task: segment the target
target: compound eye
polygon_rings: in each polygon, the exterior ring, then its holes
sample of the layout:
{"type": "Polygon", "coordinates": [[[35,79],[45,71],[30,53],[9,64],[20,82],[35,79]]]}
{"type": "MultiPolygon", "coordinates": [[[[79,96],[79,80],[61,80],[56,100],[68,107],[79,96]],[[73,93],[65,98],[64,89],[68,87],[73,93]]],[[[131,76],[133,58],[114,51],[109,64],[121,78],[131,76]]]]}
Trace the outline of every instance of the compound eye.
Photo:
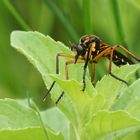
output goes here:
{"type": "Polygon", "coordinates": [[[76,48],[78,52],[79,52],[83,51],[83,47],[81,45],[77,45],[77,48],[76,48]]]}
{"type": "Polygon", "coordinates": [[[80,55],[84,55],[85,54],[85,50],[81,45],[77,45],[76,49],[78,54],[80,55]]]}

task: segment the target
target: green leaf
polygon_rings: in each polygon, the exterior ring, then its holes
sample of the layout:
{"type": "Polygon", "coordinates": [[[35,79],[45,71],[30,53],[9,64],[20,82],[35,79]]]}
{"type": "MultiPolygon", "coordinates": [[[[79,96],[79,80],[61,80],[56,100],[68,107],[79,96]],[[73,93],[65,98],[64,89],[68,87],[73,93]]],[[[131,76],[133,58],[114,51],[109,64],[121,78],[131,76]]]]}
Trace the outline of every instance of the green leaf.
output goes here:
{"type": "MultiPolygon", "coordinates": [[[[47,129],[48,139],[49,140],[64,140],[64,138],[62,134],[63,133],[58,133],[60,132],[56,133],[52,132],[54,131],[50,131],[50,129],[47,129]]],[[[40,139],[39,138],[39,140],[40,140],[40,139]]]]}
{"type": "Polygon", "coordinates": [[[86,126],[85,129],[85,134],[83,134],[83,138],[84,137],[84,135],[87,140],[92,140],[92,139],[96,140],[96,139],[98,140],[102,138],[106,137],[110,135],[113,135],[112,139],[116,139],[125,133],[125,135],[130,133],[131,132],[140,125],[140,121],[136,120],[136,119],[131,117],[127,112],[121,111],[112,112],[106,111],[100,111],[94,116],[93,117],[86,126]]]}
{"type": "Polygon", "coordinates": [[[2,100],[1,98],[0,103],[0,139],[5,140],[9,138],[10,139],[15,139],[13,140],[20,139],[26,139],[26,138],[31,140],[37,138],[37,140],[40,136],[40,140],[45,140],[46,138],[44,131],[41,127],[41,124],[39,119],[36,113],[31,109],[21,105],[15,101],[10,99],[6,99],[2,100]]]}
{"type": "Polygon", "coordinates": [[[47,128],[47,134],[41,123],[40,119],[38,115],[35,111],[30,108],[26,107],[26,106],[21,104],[14,100],[10,99],[1,99],[0,102],[0,139],[3,140],[7,140],[11,139],[16,140],[51,140],[52,136],[54,138],[55,136],[56,140],[63,140],[63,138],[62,134],[58,133],[55,133],[51,131],[47,128]]]}
{"type": "MultiPolygon", "coordinates": [[[[57,53],[61,53],[72,54],[72,52],[61,43],[59,42],[55,42],[54,40],[47,36],[42,35],[41,33],[35,32],[24,32],[16,31],[11,34],[11,45],[26,56],[31,63],[36,67],[41,74],[47,87],[51,85],[53,81],[49,74],[55,74],[56,64],[56,57],[57,53]]],[[[75,125],[75,127],[77,123],[75,111],[74,112],[75,108],[74,107],[70,105],[69,100],[68,98],[62,98],[58,105],[61,110],[66,113],[75,125]]],[[[77,64],[75,68],[75,65],[70,65],[69,68],[69,75],[70,79],[73,78],[79,81],[83,80],[82,79],[83,69],[81,68],[82,64],[77,64]]],[[[65,79],[65,64],[69,59],[63,58],[65,57],[60,57],[60,75],[61,79],[65,79]]],[[[52,91],[51,92],[52,98],[55,102],[61,94],[62,90],[59,86],[55,85],[52,91]]],[[[87,90],[91,97],[92,95],[92,94],[95,90],[92,85],[88,78],[87,79],[87,90]]],[[[82,84],[80,87],[80,92],[82,89],[82,84]]]]}
{"type": "Polygon", "coordinates": [[[18,139],[23,140],[46,140],[46,138],[43,131],[39,128],[23,128],[25,129],[21,129],[11,130],[13,129],[9,130],[10,129],[4,130],[0,130],[0,139],[3,140],[11,140],[9,139],[16,140],[20,140],[18,139]]]}
{"type": "MultiPolygon", "coordinates": [[[[117,80],[109,75],[104,76],[101,81],[97,82],[96,88],[93,87],[89,79],[89,74],[86,78],[87,87],[85,92],[82,91],[82,83],[81,83],[83,71],[80,64],[69,66],[69,77],[75,80],[65,80],[65,62],[69,60],[61,57],[60,58],[60,74],[56,76],[55,73],[55,69],[56,57],[57,53],[62,53],[71,54],[71,51],[65,47],[62,43],[56,42],[47,36],[47,37],[37,32],[21,32],[17,31],[12,33],[11,38],[11,43],[13,47],[14,47],[26,56],[33,65],[38,69],[42,76],[46,85],[51,85],[52,81],[56,81],[56,85],[51,92],[53,100],[56,101],[61,92],[64,91],[65,93],[59,103],[57,107],[65,114],[69,121],[62,121],[65,125],[69,126],[69,129],[64,131],[59,123],[57,128],[52,121],[53,117],[52,118],[47,115],[46,120],[44,119],[45,124],[48,130],[48,137],[52,139],[63,139],[62,132],[66,138],[64,139],[71,138],[79,140],[105,139],[103,140],[114,139],[123,139],[126,135],[134,133],[140,129],[139,103],[138,91],[139,79],[136,84],[133,78],[136,72],[140,68],[140,64],[134,65],[126,65],[116,69],[112,71],[112,73],[128,82],[130,86],[128,87],[123,83],[117,80]],[[125,97],[126,93],[135,89],[137,87],[131,98],[125,97]],[[49,124],[49,127],[56,132],[59,128],[62,133],[55,133],[49,130],[47,124],[49,124]],[[121,108],[123,103],[124,102],[129,106],[121,108]],[[136,97],[137,100],[131,100],[136,97]],[[72,133],[73,131],[73,135],[69,134],[67,133],[72,133]],[[70,125],[67,123],[70,122],[70,125]]],[[[53,112],[52,114],[57,116],[57,112],[53,112]]]]}
{"type": "Polygon", "coordinates": [[[38,127],[40,126],[40,122],[38,117],[37,115],[32,109],[28,108],[27,108],[21,105],[15,101],[11,99],[6,99],[2,100],[1,98],[0,103],[0,113],[1,111],[0,119],[1,123],[0,124],[0,129],[17,129],[26,128],[27,126],[32,127],[38,127]],[[21,120],[23,117],[24,119],[21,122],[21,120]]]}
{"type": "MultiPolygon", "coordinates": [[[[114,101],[125,88],[127,88],[127,85],[123,83],[109,75],[104,76],[97,84],[96,87],[97,92],[98,92],[104,95],[104,96],[107,101],[105,105],[104,104],[104,109],[108,109],[112,105],[114,101]]],[[[136,72],[140,67],[140,65],[138,64],[134,65],[126,65],[121,67],[114,70],[113,71],[112,73],[116,75],[118,77],[123,79],[127,81],[130,81],[136,72]]]]}
{"type": "Polygon", "coordinates": [[[65,138],[65,139],[69,139],[70,123],[63,113],[57,108],[55,107],[50,109],[49,109],[45,111],[41,112],[41,117],[44,124],[45,125],[55,132],[58,133],[56,132],[61,132],[65,138]]]}
{"type": "Polygon", "coordinates": [[[140,131],[138,131],[135,133],[130,134],[123,138],[123,140],[139,140],[140,136],[140,131]]]}
{"type": "Polygon", "coordinates": [[[140,109],[139,111],[140,105],[140,93],[139,95],[140,87],[140,79],[139,79],[135,81],[131,86],[127,88],[119,98],[115,101],[113,107],[112,105],[112,110],[118,110],[120,109],[125,110],[131,114],[138,119],[140,119],[140,109]]]}
{"type": "Polygon", "coordinates": [[[79,137],[84,140],[85,139],[90,139],[88,140],[95,139],[100,139],[106,137],[104,138],[109,139],[111,137],[113,139],[118,138],[116,137],[121,138],[129,134],[129,133],[133,133],[139,129],[140,127],[140,121],[132,117],[133,115],[128,114],[126,111],[118,111],[114,112],[108,111],[103,111],[104,107],[104,103],[107,102],[102,94],[95,94],[95,96],[91,97],[85,92],[84,94],[80,89],[81,89],[81,84],[76,81],[72,80],[67,81],[63,80],[61,80],[57,77],[53,76],[55,80],[62,88],[65,92],[66,95],[70,97],[71,108],[73,109],[73,114],[76,114],[73,116],[69,116],[69,114],[65,113],[65,114],[74,125],[77,124],[76,129],[77,127],[79,137]],[[73,120],[71,119],[75,119],[75,123],[73,120]],[[87,126],[85,129],[85,125],[87,126]],[[119,124],[118,122],[119,119],[119,124]]]}
{"type": "MultiPolygon", "coordinates": [[[[77,125],[81,125],[87,121],[89,117],[89,114],[91,114],[91,109],[92,105],[91,107],[92,98],[88,95],[86,91],[84,93],[82,90],[82,84],[81,84],[78,82],[74,80],[63,80],[63,81],[55,77],[54,78],[54,79],[61,87],[63,89],[70,99],[70,102],[69,100],[74,116],[69,118],[73,123],[73,124],[77,124],[76,128],[80,127],[77,125]],[[73,121],[72,119],[73,117],[73,121]]],[[[67,115],[66,113],[67,117],[69,117],[68,113],[67,115]]]]}

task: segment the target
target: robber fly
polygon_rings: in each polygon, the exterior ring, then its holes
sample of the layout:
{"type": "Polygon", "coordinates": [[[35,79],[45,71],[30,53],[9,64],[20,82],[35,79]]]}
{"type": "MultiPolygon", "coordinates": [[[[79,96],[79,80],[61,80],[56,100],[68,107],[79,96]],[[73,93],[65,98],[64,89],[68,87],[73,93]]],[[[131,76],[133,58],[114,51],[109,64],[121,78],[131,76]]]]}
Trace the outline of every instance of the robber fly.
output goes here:
{"type": "MultiPolygon", "coordinates": [[[[74,52],[75,56],[67,54],[62,53],[58,53],[56,57],[56,74],[59,74],[59,56],[65,57],[73,59],[74,60],[68,61],[67,61],[65,65],[66,73],[66,80],[68,80],[68,66],[69,64],[84,63],[83,80],[83,87],[82,91],[85,91],[86,85],[85,76],[86,78],[86,72],[88,65],[88,63],[91,63],[92,66],[91,81],[93,84],[95,70],[95,66],[99,61],[101,58],[105,57],[109,59],[109,67],[108,72],[111,76],[127,85],[129,84],[124,80],[118,77],[112,73],[112,62],[119,67],[126,64],[134,64],[128,57],[123,54],[118,50],[119,48],[123,50],[125,53],[133,58],[138,61],[140,61],[140,58],[137,57],[125,48],[123,46],[119,45],[112,46],[105,43],[98,37],[94,35],[86,35],[80,38],[79,44],[75,45],[75,44],[70,46],[71,50],[74,52]]],[[[55,83],[55,81],[54,81],[51,86],[44,98],[44,100],[49,92],[50,94],[50,92],[53,87],[55,83]]],[[[62,92],[56,103],[57,104],[61,98],[63,96],[64,92],[62,92]]]]}

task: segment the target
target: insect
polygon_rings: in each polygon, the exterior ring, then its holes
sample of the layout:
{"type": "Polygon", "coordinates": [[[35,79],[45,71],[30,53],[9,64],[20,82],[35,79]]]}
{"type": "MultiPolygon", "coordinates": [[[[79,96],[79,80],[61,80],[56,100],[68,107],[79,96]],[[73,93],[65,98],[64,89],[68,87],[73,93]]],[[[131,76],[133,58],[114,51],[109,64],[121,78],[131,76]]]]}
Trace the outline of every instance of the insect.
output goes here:
{"type": "MultiPolygon", "coordinates": [[[[56,57],[56,74],[59,74],[59,58],[60,56],[70,58],[74,60],[67,61],[65,65],[66,75],[66,80],[68,80],[68,66],[69,64],[84,63],[83,75],[82,80],[83,78],[83,86],[82,91],[85,91],[86,87],[86,79],[85,81],[87,66],[88,68],[88,63],[91,63],[92,67],[91,77],[91,81],[93,84],[95,70],[95,66],[99,61],[101,59],[104,57],[108,58],[109,60],[109,65],[108,72],[111,76],[127,85],[129,84],[124,80],[118,77],[112,73],[112,63],[113,63],[119,67],[128,63],[129,64],[135,64],[128,57],[121,53],[118,49],[122,49],[126,54],[130,56],[134,59],[138,61],[140,61],[140,59],[125,48],[124,47],[120,45],[116,45],[112,46],[105,43],[98,37],[94,35],[84,35],[86,36],[82,36],[79,42],[79,44],[74,44],[70,46],[71,50],[74,52],[75,56],[67,54],[62,53],[58,53],[56,57]]],[[[48,91],[44,98],[45,99],[50,92],[54,85],[55,85],[55,81],[54,81],[48,91]]],[[[61,98],[64,94],[64,90],[56,102],[56,104],[58,103],[61,98]]]]}

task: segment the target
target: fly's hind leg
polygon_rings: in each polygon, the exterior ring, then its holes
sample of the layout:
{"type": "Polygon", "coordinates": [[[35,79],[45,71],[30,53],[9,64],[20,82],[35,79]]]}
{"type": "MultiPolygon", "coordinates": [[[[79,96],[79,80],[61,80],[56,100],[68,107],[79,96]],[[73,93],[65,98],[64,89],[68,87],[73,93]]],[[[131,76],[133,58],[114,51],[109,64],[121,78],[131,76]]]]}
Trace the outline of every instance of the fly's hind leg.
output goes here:
{"type": "Polygon", "coordinates": [[[139,58],[132,53],[122,46],[121,45],[117,45],[112,48],[115,49],[119,48],[126,52],[126,53],[139,62],[140,62],[140,58],[139,58]]]}
{"type": "Polygon", "coordinates": [[[114,78],[124,83],[128,86],[128,83],[124,80],[118,77],[111,72],[112,70],[112,61],[113,53],[114,49],[112,47],[111,49],[110,55],[109,68],[109,74],[114,78]]]}

